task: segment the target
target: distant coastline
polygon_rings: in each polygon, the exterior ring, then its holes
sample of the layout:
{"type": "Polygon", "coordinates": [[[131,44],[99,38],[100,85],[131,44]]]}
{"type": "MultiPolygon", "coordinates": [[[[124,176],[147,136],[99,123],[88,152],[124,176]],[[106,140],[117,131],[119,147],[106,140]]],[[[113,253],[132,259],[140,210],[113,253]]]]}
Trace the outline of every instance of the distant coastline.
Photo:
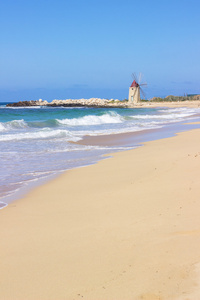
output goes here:
{"type": "Polygon", "coordinates": [[[112,100],[97,98],[91,98],[89,99],[74,99],[58,100],[56,99],[50,102],[48,102],[45,100],[40,99],[38,100],[24,101],[20,101],[16,103],[11,103],[7,104],[7,107],[21,107],[37,106],[58,107],[97,107],[102,108],[115,107],[113,108],[120,107],[128,107],[128,100],[125,100],[121,101],[117,99],[110,99],[112,100]]]}
{"type": "Polygon", "coordinates": [[[25,107],[36,106],[59,107],[86,107],[113,108],[124,108],[143,107],[147,107],[152,106],[150,107],[164,106],[168,107],[169,106],[189,106],[196,107],[200,106],[200,95],[175,96],[171,95],[164,98],[154,97],[150,100],[142,100],[139,102],[131,105],[127,99],[122,100],[114,99],[107,100],[109,99],[94,98],[86,99],[71,99],[59,100],[55,99],[50,102],[41,99],[37,100],[23,101],[9,103],[5,106],[10,107],[25,107]]]}

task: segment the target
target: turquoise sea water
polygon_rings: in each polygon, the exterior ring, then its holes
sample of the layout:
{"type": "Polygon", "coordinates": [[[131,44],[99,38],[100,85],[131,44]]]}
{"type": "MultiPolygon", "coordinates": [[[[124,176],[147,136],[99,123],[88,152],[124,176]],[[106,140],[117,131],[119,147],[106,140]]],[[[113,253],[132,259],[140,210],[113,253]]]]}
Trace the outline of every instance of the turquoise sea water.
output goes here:
{"type": "MultiPolygon", "coordinates": [[[[118,133],[135,132],[142,132],[147,130],[166,127],[172,124],[180,122],[196,116],[200,111],[199,109],[183,108],[144,108],[126,109],[114,108],[110,109],[100,108],[49,108],[45,107],[29,108],[7,108],[4,103],[0,103],[0,110],[0,200],[5,202],[9,195],[14,194],[18,190],[29,183],[48,176],[72,168],[86,165],[98,161],[103,154],[131,148],[126,145],[107,147],[102,146],[80,145],[72,142],[80,141],[86,135],[94,136],[105,135],[110,135],[118,133]]],[[[134,147],[134,139],[131,146],[134,147]]]]}

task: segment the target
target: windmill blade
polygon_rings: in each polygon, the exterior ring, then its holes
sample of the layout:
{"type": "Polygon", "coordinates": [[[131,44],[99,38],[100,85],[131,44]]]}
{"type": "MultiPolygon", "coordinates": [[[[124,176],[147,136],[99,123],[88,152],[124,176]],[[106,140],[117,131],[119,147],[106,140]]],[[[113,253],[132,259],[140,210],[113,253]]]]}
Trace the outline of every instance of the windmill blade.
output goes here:
{"type": "Polygon", "coordinates": [[[140,88],[140,90],[145,100],[146,96],[146,95],[142,88],[140,88]]]}
{"type": "Polygon", "coordinates": [[[135,80],[137,84],[138,82],[138,78],[136,73],[134,73],[135,77],[135,80]]]}
{"type": "Polygon", "coordinates": [[[141,84],[139,85],[141,86],[147,86],[147,83],[143,83],[141,84]]]}
{"type": "Polygon", "coordinates": [[[138,82],[138,81],[136,73],[132,73],[132,76],[135,81],[138,82]]]}
{"type": "Polygon", "coordinates": [[[135,80],[135,75],[136,74],[132,73],[132,79],[135,80]]]}
{"type": "Polygon", "coordinates": [[[142,77],[142,73],[140,71],[138,78],[138,84],[140,85],[142,77]]]}

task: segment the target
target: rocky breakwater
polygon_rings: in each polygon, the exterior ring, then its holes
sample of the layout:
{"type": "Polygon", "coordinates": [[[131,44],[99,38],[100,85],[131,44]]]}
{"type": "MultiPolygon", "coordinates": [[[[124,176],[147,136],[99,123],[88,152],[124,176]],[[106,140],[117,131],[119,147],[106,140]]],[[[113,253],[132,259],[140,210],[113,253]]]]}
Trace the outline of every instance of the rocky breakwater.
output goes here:
{"type": "Polygon", "coordinates": [[[44,101],[41,99],[37,100],[23,101],[22,101],[11,103],[10,103],[5,106],[10,107],[25,107],[40,106],[44,106],[48,105],[48,103],[45,99],[44,101]]]}
{"type": "Polygon", "coordinates": [[[34,106],[38,106],[59,107],[101,107],[99,108],[106,107],[128,107],[128,102],[126,101],[120,101],[117,99],[110,99],[112,100],[96,98],[91,98],[89,99],[76,99],[56,100],[56,99],[51,102],[47,102],[45,99],[44,101],[41,99],[37,100],[25,101],[19,101],[21,102],[7,104],[7,107],[19,107],[34,106]]]}

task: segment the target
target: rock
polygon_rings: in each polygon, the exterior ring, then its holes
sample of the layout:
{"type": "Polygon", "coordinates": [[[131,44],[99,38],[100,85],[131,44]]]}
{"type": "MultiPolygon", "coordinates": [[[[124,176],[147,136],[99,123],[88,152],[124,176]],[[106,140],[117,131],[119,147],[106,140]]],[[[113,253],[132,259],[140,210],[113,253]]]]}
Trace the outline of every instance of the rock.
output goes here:
{"type": "Polygon", "coordinates": [[[45,99],[44,101],[41,99],[33,101],[34,100],[28,101],[21,101],[17,103],[7,104],[8,107],[17,107],[36,106],[46,106],[55,107],[59,106],[70,107],[102,107],[128,107],[127,103],[125,102],[119,101],[117,98],[116,100],[112,99],[110,100],[106,99],[96,98],[85,99],[81,98],[83,99],[71,99],[59,100],[55,99],[51,101],[53,102],[48,103],[45,99]]]}
{"type": "Polygon", "coordinates": [[[9,107],[24,107],[37,106],[41,106],[46,105],[49,103],[45,100],[46,101],[42,101],[40,98],[40,100],[36,100],[24,101],[20,101],[16,103],[10,103],[5,106],[9,107]]]}

